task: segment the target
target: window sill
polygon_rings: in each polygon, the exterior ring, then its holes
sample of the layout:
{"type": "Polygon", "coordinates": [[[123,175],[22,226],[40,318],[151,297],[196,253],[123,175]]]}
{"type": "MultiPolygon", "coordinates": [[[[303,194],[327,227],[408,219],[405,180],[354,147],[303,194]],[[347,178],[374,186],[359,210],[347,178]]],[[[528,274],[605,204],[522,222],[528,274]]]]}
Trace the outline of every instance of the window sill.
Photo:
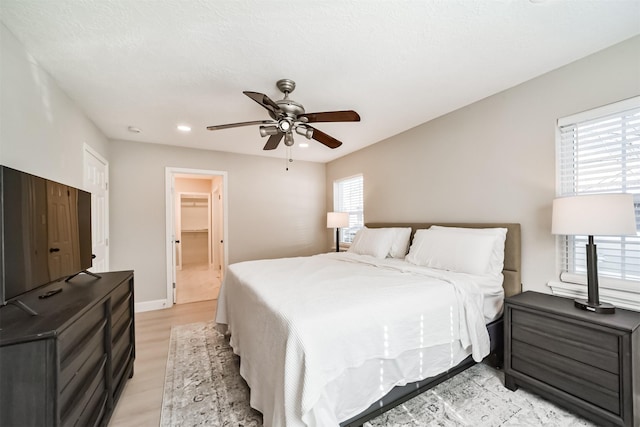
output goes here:
{"type": "MultiPolygon", "coordinates": [[[[625,289],[619,286],[611,285],[600,283],[599,288],[599,292],[600,300],[614,305],[614,306],[640,312],[640,289],[637,290],[625,289]]],[[[587,299],[587,289],[586,285],[582,284],[552,280],[547,284],[551,289],[553,295],[571,298],[578,298],[587,299]]]]}
{"type": "MultiPolygon", "coordinates": [[[[352,243],[340,243],[339,247],[341,252],[347,251],[350,248],[351,244],[352,243]]],[[[335,253],[336,248],[335,245],[331,245],[331,251],[332,249],[335,253]]]]}

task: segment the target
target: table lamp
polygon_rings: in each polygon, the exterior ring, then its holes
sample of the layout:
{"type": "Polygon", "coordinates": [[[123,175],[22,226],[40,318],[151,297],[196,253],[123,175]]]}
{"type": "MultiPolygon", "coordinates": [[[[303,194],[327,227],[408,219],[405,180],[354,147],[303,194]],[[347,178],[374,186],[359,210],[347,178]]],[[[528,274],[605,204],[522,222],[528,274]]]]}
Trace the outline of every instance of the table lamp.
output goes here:
{"type": "Polygon", "coordinates": [[[343,227],[347,227],[349,224],[349,212],[327,212],[327,228],[336,228],[336,252],[339,252],[339,229],[343,227]]]}
{"type": "Polygon", "coordinates": [[[600,303],[599,298],[597,266],[597,253],[593,236],[611,236],[636,235],[635,211],[632,194],[594,194],[555,198],[553,202],[552,225],[552,234],[561,235],[588,235],[588,242],[586,246],[587,264],[587,280],[588,300],[579,299],[575,300],[575,306],[581,309],[602,314],[610,314],[615,312],[615,306],[605,303],[600,303]]]}

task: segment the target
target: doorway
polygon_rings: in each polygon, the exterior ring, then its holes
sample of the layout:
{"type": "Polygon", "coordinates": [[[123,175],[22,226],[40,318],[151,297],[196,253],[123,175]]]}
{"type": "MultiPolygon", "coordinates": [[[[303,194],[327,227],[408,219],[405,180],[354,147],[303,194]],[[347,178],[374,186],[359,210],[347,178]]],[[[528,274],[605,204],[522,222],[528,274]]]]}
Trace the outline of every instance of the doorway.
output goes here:
{"type": "Polygon", "coordinates": [[[170,188],[168,193],[167,228],[170,237],[167,251],[168,277],[171,282],[168,286],[168,294],[174,303],[178,304],[217,299],[226,264],[226,208],[226,172],[167,168],[167,183],[170,188]]]}

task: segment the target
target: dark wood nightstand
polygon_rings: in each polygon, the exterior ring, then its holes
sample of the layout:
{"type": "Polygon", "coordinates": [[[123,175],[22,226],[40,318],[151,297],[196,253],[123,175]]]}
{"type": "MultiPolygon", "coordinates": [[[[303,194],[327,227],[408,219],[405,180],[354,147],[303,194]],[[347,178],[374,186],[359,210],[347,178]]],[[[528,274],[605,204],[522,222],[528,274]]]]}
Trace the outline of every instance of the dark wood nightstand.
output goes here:
{"type": "Polygon", "coordinates": [[[532,391],[601,425],[639,427],[640,423],[640,313],[617,308],[615,314],[597,314],[574,308],[574,300],[530,291],[505,299],[505,387],[515,391],[519,386],[532,391]]]}

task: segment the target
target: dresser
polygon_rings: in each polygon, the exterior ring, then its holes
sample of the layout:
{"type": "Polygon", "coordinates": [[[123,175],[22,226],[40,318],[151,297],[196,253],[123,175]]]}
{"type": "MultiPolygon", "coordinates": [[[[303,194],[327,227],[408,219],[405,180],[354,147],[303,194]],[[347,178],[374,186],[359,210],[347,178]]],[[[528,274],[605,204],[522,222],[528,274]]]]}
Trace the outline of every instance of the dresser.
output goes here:
{"type": "Polygon", "coordinates": [[[615,314],[598,314],[574,308],[574,300],[530,291],[505,299],[505,386],[512,391],[520,387],[533,391],[543,397],[603,426],[621,426],[640,427],[640,313],[617,308],[615,314]]]}
{"type": "Polygon", "coordinates": [[[106,426],[127,379],[132,376],[135,351],[133,271],[122,272],[100,273],[100,278],[81,274],[66,282],[57,282],[35,290],[19,299],[39,314],[32,316],[11,304],[0,309],[0,426],[106,426]],[[41,298],[47,291],[61,290],[48,298],[41,298]]]}

